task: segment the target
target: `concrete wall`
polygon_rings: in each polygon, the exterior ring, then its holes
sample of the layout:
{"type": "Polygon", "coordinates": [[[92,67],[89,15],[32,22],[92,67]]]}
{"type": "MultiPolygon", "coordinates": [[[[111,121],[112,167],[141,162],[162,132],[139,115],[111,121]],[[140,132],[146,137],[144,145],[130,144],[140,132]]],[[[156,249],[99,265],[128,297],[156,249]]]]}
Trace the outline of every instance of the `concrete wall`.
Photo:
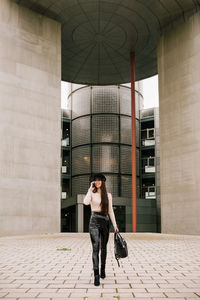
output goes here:
{"type": "Polygon", "coordinates": [[[159,84],[159,105],[160,127],[160,146],[161,202],[162,233],[189,234],[200,234],[200,186],[199,182],[200,174],[200,77],[200,15],[196,14],[185,21],[185,23],[176,27],[161,38],[158,45],[158,62],[159,84]]]}
{"type": "Polygon", "coordinates": [[[8,0],[0,0],[0,123],[0,235],[14,235],[51,232],[60,232],[60,150],[61,128],[60,95],[61,73],[61,27],[59,23],[37,14],[8,0]]]}

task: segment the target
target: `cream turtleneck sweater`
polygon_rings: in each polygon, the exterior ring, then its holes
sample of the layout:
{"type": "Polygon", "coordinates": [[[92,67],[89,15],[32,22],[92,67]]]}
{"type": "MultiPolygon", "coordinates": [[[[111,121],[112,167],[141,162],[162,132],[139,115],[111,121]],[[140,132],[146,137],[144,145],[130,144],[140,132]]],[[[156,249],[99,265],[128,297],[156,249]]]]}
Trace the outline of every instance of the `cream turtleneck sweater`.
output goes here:
{"type": "MultiPolygon", "coordinates": [[[[93,193],[89,188],[88,191],[83,201],[84,204],[87,205],[91,204],[91,210],[97,212],[101,212],[101,206],[100,208],[101,198],[101,194],[97,192],[95,193],[93,193]]],[[[112,205],[112,197],[111,193],[107,193],[108,195],[109,204],[108,209],[108,213],[112,222],[114,228],[116,225],[117,227],[115,217],[112,205]]]]}

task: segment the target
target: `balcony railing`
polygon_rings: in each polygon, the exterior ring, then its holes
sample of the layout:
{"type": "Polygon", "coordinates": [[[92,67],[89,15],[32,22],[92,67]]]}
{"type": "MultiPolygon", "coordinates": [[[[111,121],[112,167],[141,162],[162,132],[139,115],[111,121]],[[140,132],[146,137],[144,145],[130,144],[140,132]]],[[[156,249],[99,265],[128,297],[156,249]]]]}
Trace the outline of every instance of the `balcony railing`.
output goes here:
{"type": "Polygon", "coordinates": [[[142,158],[142,172],[145,173],[155,173],[155,157],[145,157],[147,158],[142,158]]]}
{"type": "Polygon", "coordinates": [[[156,197],[156,187],[154,186],[144,186],[146,187],[142,187],[142,198],[149,199],[155,199],[156,197]]]}
{"type": "Polygon", "coordinates": [[[62,192],[62,199],[66,199],[67,193],[66,192],[62,192]]]}
{"type": "Polygon", "coordinates": [[[142,146],[150,146],[155,145],[155,128],[146,128],[148,129],[141,130],[141,142],[142,146]]]}
{"type": "Polygon", "coordinates": [[[68,166],[62,166],[62,173],[67,174],[68,172],[68,166]]]}
{"type": "Polygon", "coordinates": [[[70,146],[70,140],[68,136],[67,138],[63,139],[62,140],[62,141],[61,145],[67,147],[65,146],[70,146]]]}
{"type": "Polygon", "coordinates": [[[69,196],[68,192],[64,191],[62,191],[62,196],[61,194],[62,200],[65,200],[69,198],[69,196]]]}
{"type": "Polygon", "coordinates": [[[142,141],[142,146],[146,146],[144,147],[148,146],[152,146],[155,145],[155,139],[145,139],[143,140],[142,141]]]}
{"type": "Polygon", "coordinates": [[[63,165],[62,165],[61,169],[61,173],[64,175],[70,175],[70,166],[68,165],[69,166],[63,165]]]}

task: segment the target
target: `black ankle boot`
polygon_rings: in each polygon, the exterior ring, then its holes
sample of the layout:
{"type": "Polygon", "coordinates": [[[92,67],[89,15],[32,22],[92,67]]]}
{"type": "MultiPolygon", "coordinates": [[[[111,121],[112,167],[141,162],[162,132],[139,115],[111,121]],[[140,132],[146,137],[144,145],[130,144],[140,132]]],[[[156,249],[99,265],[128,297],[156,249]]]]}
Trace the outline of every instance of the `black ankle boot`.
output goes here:
{"type": "Polygon", "coordinates": [[[94,270],[94,284],[95,286],[99,286],[100,285],[100,281],[99,270],[97,269],[98,270],[94,270]]]}
{"type": "Polygon", "coordinates": [[[102,264],[101,269],[100,277],[103,279],[106,277],[105,272],[105,265],[103,265],[102,264]]]}

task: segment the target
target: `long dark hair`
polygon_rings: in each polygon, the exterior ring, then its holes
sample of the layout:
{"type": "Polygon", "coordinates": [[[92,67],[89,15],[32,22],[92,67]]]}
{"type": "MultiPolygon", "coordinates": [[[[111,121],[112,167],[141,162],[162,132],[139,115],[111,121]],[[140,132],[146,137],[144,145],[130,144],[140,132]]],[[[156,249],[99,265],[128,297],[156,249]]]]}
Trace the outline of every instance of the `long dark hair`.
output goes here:
{"type": "MultiPolygon", "coordinates": [[[[108,196],[106,187],[105,182],[106,181],[100,181],[102,182],[101,189],[101,212],[103,215],[107,215],[108,213],[108,196]]],[[[95,187],[93,192],[95,193],[97,192],[97,188],[95,187]]]]}

